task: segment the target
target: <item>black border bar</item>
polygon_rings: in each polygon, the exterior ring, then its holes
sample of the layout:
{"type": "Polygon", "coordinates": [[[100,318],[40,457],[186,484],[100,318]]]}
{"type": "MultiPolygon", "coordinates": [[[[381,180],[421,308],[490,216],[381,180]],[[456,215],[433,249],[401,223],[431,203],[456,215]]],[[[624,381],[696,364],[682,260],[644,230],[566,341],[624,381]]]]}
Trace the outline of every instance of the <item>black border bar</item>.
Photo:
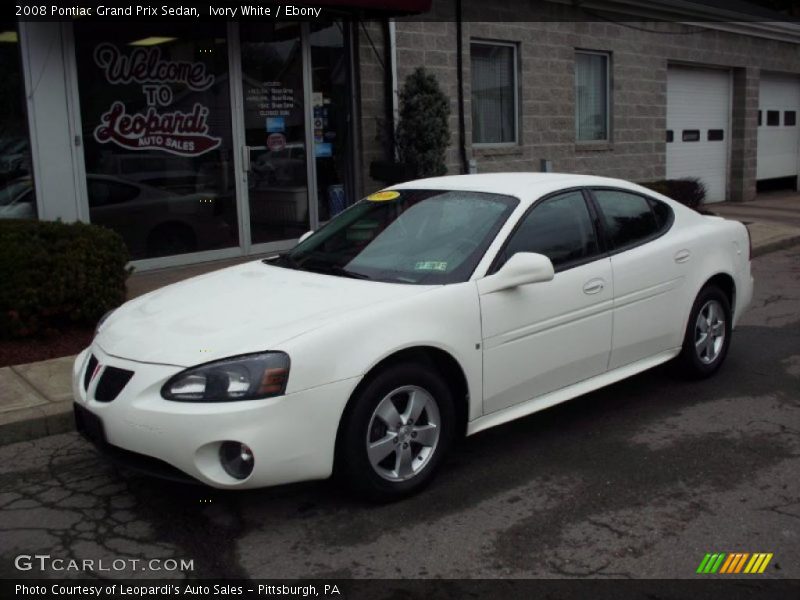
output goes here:
{"type": "Polygon", "coordinates": [[[3,19],[16,19],[24,21],[69,21],[75,18],[100,21],[202,21],[314,20],[347,19],[366,20],[393,17],[424,21],[454,22],[458,12],[464,22],[477,21],[533,22],[552,21],[595,22],[784,22],[800,24],[800,9],[790,0],[777,0],[773,3],[779,10],[743,0],[693,0],[681,4],[682,10],[675,9],[669,2],[594,2],[587,6],[580,2],[556,2],[545,0],[504,0],[497,2],[482,0],[432,0],[431,9],[422,13],[414,12],[419,3],[409,2],[409,12],[397,8],[403,3],[359,0],[356,6],[347,6],[347,0],[342,0],[341,5],[314,4],[313,0],[249,0],[16,0],[2,3],[3,19]],[[126,14],[98,16],[100,6],[106,9],[125,9],[126,14]],[[261,14],[242,15],[242,5],[261,9],[261,14]],[[187,9],[195,9],[198,16],[186,15],[187,9]],[[235,14],[219,10],[224,8],[237,9],[235,14]],[[145,6],[154,9],[155,13],[144,11],[145,6]]]}

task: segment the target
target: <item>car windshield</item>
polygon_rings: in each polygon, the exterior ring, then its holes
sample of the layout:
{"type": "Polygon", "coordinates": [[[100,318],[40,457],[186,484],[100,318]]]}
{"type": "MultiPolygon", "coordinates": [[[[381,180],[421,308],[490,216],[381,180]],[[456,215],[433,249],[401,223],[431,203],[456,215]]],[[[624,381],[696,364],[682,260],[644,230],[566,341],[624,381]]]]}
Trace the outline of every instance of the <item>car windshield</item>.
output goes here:
{"type": "Polygon", "coordinates": [[[467,280],[499,230],[519,201],[513,197],[488,193],[440,190],[404,190],[378,192],[355,204],[287,253],[268,261],[273,265],[346,277],[412,284],[441,284],[462,282],[467,280]]]}

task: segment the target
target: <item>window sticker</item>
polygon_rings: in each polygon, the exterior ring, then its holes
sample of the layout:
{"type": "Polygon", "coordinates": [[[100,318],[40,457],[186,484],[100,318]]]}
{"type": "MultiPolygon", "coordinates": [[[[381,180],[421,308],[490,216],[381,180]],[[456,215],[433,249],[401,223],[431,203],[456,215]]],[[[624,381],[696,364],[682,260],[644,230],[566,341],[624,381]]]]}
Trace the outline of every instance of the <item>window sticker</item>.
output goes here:
{"type": "Polygon", "coordinates": [[[447,270],[448,263],[445,261],[420,261],[415,264],[415,270],[422,271],[438,271],[442,272],[447,270]]]}
{"type": "Polygon", "coordinates": [[[372,201],[386,201],[393,200],[399,197],[400,193],[396,191],[388,190],[390,191],[383,191],[377,192],[367,196],[367,200],[372,201]]]}
{"type": "Polygon", "coordinates": [[[314,149],[315,147],[315,157],[320,158],[325,158],[333,156],[333,148],[331,143],[325,143],[327,142],[319,143],[315,142],[314,149]]]}
{"type": "Polygon", "coordinates": [[[266,117],[266,121],[265,125],[267,133],[284,133],[286,129],[285,122],[285,117],[281,116],[275,117],[266,117]]]}

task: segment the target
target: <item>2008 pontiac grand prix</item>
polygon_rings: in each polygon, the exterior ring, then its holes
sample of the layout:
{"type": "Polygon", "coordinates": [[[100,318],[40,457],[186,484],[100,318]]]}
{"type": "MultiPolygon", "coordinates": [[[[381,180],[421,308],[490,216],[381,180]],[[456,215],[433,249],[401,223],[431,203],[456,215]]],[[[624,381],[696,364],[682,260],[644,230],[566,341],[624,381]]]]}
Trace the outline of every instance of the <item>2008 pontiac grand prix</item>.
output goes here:
{"type": "Polygon", "coordinates": [[[372,195],[352,206],[285,254],[220,270],[157,290],[123,305],[101,321],[92,344],[76,358],[73,384],[78,428],[113,456],[166,476],[191,478],[218,488],[250,488],[339,475],[361,494],[380,500],[412,493],[430,481],[457,436],[472,434],[551,406],[671,360],[690,377],[706,377],[717,371],[727,356],[732,330],[752,296],[749,235],[743,224],[701,214],[636,184],[608,178],[560,174],[494,174],[435,178],[405,183],[372,195]]]}

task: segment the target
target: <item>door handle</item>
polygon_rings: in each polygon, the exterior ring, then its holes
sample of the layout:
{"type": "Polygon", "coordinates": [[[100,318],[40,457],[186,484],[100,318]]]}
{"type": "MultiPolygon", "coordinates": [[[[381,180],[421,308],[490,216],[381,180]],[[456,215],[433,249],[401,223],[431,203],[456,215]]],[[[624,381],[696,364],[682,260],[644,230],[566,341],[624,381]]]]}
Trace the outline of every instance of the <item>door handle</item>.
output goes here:
{"type": "Polygon", "coordinates": [[[592,280],[583,285],[583,293],[590,295],[596,294],[600,292],[604,289],[604,281],[599,279],[595,280],[592,280]]]}
{"type": "Polygon", "coordinates": [[[679,251],[675,254],[674,259],[676,263],[683,263],[689,260],[691,256],[691,251],[684,249],[679,251]]]}
{"type": "Polygon", "coordinates": [[[243,171],[248,172],[251,170],[251,160],[250,147],[246,145],[242,147],[242,167],[243,171]]]}

